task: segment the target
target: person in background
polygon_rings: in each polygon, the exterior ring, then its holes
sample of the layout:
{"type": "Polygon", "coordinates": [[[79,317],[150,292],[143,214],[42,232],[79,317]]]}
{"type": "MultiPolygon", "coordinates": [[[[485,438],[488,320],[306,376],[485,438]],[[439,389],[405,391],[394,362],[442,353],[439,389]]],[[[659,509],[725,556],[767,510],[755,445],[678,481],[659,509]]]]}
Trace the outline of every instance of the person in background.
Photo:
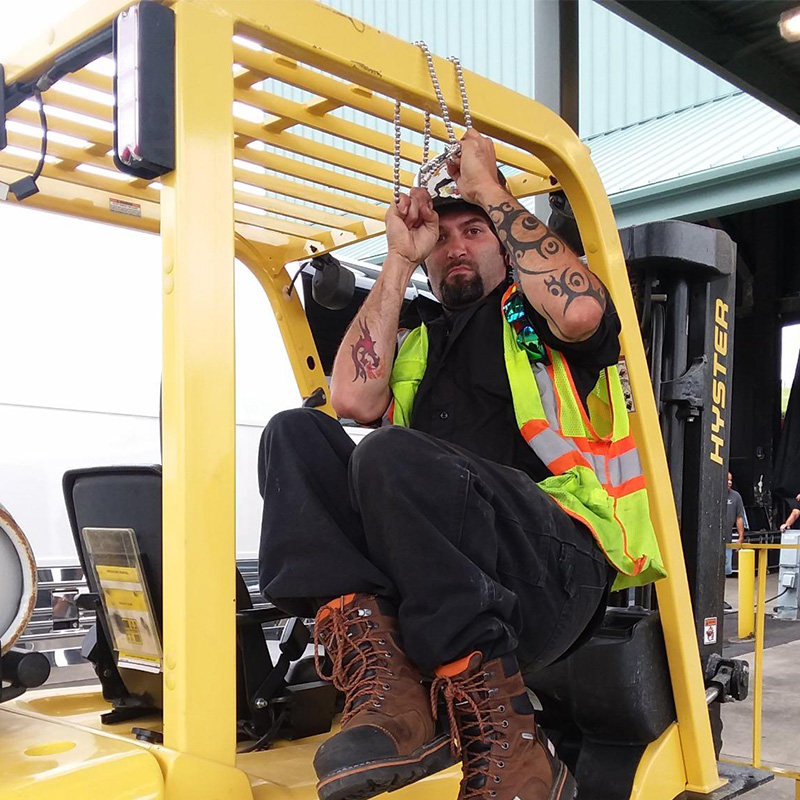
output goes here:
{"type": "Polygon", "coordinates": [[[800,493],[798,493],[794,499],[786,501],[792,507],[785,521],[780,527],[780,531],[782,532],[792,528],[800,516],[800,493]]]}
{"type": "MultiPolygon", "coordinates": [[[[732,488],[733,484],[732,474],[728,471],[727,478],[728,490],[727,503],[726,530],[731,533],[731,541],[741,544],[744,540],[745,521],[743,501],[741,495],[732,488]]],[[[733,550],[726,547],[726,556],[725,573],[726,577],[731,577],[733,570],[733,550]]],[[[726,608],[731,608],[726,602],[726,608]]]]}

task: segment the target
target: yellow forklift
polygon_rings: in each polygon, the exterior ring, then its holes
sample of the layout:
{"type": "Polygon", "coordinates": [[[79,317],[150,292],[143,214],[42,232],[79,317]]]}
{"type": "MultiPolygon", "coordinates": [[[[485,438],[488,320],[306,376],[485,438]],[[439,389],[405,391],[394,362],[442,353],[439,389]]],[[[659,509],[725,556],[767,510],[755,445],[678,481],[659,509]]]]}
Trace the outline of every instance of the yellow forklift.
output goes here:
{"type": "MultiPolygon", "coordinates": [[[[300,619],[287,622],[271,657],[262,627],[283,617],[275,608],[250,608],[248,592],[235,571],[234,259],[247,266],[269,297],[305,405],[333,414],[327,398],[326,366],[337,335],[358,308],[353,275],[329,254],[338,248],[380,234],[394,187],[410,187],[432,139],[446,152],[465,123],[493,138],[510,190],[518,197],[564,191],[589,265],[609,287],[620,316],[631,420],[650,492],[651,511],[668,574],[651,592],[619,598],[596,637],[552,673],[531,677],[530,686],[542,699],[542,719],[578,776],[580,798],[735,797],[768,779],[764,773],[718,764],[719,732],[708,706],[746,695],[746,669],[720,657],[721,584],[702,580],[699,554],[681,538],[663,437],[689,442],[698,430],[709,465],[726,469],[725,408],[709,400],[706,410],[717,418],[716,441],[697,424],[705,390],[726,382],[731,356],[719,348],[707,388],[702,358],[690,359],[688,346],[651,380],[651,365],[670,347],[696,302],[711,308],[710,342],[732,334],[732,307],[707,289],[714,283],[730,290],[731,266],[719,266],[720,240],[673,227],[619,232],[588,149],[558,116],[534,101],[312,0],[93,0],[0,68],[0,199],[27,206],[161,235],[163,247],[163,465],[150,468],[99,468],[67,472],[63,487],[77,550],[91,591],[79,602],[98,619],[82,650],[98,671],[98,685],[73,689],[36,689],[44,678],[23,651],[3,645],[0,715],[0,797],[10,800],[249,798],[308,800],[316,796],[311,757],[335,724],[336,694],[308,668],[308,628],[300,619]],[[395,136],[350,120],[343,108],[395,126],[395,136]],[[642,263],[638,318],[625,261],[642,263]],[[355,142],[395,160],[356,154],[342,143],[355,142]],[[303,103],[286,98],[281,85],[303,90],[303,103]],[[301,271],[305,287],[305,307],[293,285],[301,271]],[[557,736],[567,716],[574,736],[557,736]],[[659,306],[665,286],[677,300],[659,306]],[[63,137],[30,136],[41,127],[63,137]],[[720,609],[715,617],[702,606],[713,601],[720,609]]],[[[404,798],[455,798],[460,774],[455,767],[400,791],[404,798]]],[[[719,579],[722,537],[710,557],[719,579]]],[[[691,512],[701,523],[714,509],[691,512]]],[[[694,335],[701,352],[710,340],[694,335]]]]}

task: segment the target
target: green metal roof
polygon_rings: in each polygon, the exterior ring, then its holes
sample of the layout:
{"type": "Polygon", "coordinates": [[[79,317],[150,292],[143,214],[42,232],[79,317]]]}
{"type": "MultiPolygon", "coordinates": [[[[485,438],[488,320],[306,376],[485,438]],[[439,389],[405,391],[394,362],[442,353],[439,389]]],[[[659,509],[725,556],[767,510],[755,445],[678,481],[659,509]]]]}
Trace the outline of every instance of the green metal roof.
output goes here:
{"type": "Polygon", "coordinates": [[[800,196],[800,126],[742,91],[586,139],[621,226],[664,218],[702,219],[743,209],[781,202],[800,196]]]}

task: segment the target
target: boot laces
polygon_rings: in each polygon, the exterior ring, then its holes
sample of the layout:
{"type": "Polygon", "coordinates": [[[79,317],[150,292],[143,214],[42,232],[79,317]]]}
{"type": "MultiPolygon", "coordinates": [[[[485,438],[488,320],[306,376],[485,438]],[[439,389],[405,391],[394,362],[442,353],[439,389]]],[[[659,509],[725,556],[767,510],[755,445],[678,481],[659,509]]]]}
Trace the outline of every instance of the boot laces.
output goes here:
{"type": "Polygon", "coordinates": [[[325,680],[332,682],[335,687],[346,695],[341,722],[344,726],[369,700],[376,709],[381,707],[384,692],[390,688],[386,680],[395,677],[385,660],[392,656],[387,649],[386,635],[380,632],[378,623],[369,619],[369,613],[360,608],[324,607],[317,614],[314,630],[314,656],[317,672],[325,680]],[[333,666],[331,676],[327,677],[321,669],[323,658],[320,653],[320,646],[324,646],[333,666]]]}
{"type": "Polygon", "coordinates": [[[504,761],[491,753],[492,743],[500,737],[496,725],[491,718],[492,711],[503,709],[493,706],[492,695],[496,692],[486,684],[487,673],[482,671],[471,677],[436,677],[431,688],[432,711],[434,719],[438,719],[438,696],[443,695],[451,733],[451,750],[455,758],[463,758],[463,775],[459,800],[467,800],[471,798],[495,798],[494,784],[501,782],[495,771],[504,767],[504,761]]]}

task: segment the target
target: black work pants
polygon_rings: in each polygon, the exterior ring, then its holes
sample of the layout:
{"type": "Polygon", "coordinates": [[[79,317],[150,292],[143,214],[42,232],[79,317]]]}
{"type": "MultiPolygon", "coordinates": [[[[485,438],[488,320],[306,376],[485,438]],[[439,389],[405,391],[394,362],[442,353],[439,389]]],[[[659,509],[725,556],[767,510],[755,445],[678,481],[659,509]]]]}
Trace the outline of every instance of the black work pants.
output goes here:
{"type": "Polygon", "coordinates": [[[317,410],[299,409],[276,414],[262,434],[259,455],[259,484],[264,503],[258,574],[264,595],[287,613],[310,618],[324,600],[352,592],[378,594],[395,604],[406,654],[425,671],[479,650],[489,659],[514,651],[525,669],[542,668],[564,654],[602,614],[612,572],[588,530],[565,514],[525,473],[481,458],[422,432],[396,427],[378,429],[355,446],[338,422],[317,410]]]}

